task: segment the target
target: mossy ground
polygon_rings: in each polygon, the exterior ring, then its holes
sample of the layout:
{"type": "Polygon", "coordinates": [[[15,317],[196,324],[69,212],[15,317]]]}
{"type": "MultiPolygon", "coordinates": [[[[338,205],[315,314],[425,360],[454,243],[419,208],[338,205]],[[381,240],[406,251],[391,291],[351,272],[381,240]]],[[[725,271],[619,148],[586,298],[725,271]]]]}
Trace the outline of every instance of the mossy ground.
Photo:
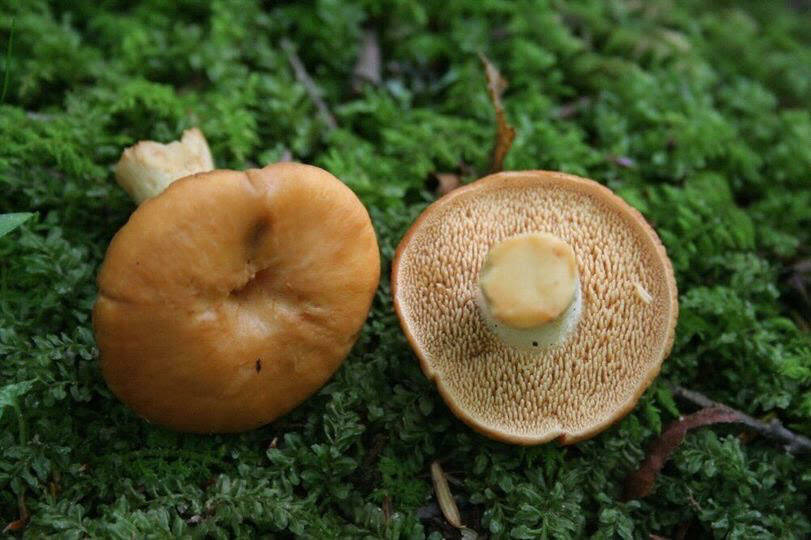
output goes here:
{"type": "Polygon", "coordinates": [[[663,381],[696,389],[755,416],[775,415],[797,432],[811,434],[811,350],[807,287],[811,232],[811,54],[809,13],[778,2],[429,1],[280,3],[250,2],[5,1],[0,4],[1,74],[9,74],[0,111],[0,212],[33,211],[38,216],[0,240],[0,523],[16,520],[21,495],[31,516],[24,533],[31,537],[289,536],[414,538],[455,534],[423,510],[432,501],[429,463],[437,458],[459,483],[451,485],[469,526],[496,538],[674,536],[685,530],[688,537],[799,538],[811,534],[809,458],[787,455],[771,440],[743,438],[735,427],[712,427],[688,435],[647,499],[619,503],[623,480],[640,462],[649,443],[679,412],[663,381]],[[209,138],[218,166],[238,169],[273,162],[285,154],[327,168],[354,189],[370,209],[380,238],[386,274],[396,242],[420,210],[433,199],[432,172],[453,172],[468,182],[486,171],[494,124],[479,58],[486,53],[511,83],[503,101],[518,135],[505,167],[558,169],[599,179],[640,209],[658,230],[675,264],[682,308],[675,347],[659,379],[629,416],[599,437],[575,446],[513,447],[485,440],[457,421],[422,374],[397,325],[385,274],[364,332],[344,367],[318,395],[270,427],[235,436],[185,436],[147,425],[113,398],[101,378],[88,316],[96,293],[94,278],[110,238],[134,209],[110,174],[121,149],[139,139],[173,140],[185,128],[199,124],[209,138]],[[352,73],[366,27],[377,29],[383,59],[382,82],[353,92],[352,73]],[[281,41],[290,39],[336,118],[337,129],[329,129],[293,72],[281,41]]]}

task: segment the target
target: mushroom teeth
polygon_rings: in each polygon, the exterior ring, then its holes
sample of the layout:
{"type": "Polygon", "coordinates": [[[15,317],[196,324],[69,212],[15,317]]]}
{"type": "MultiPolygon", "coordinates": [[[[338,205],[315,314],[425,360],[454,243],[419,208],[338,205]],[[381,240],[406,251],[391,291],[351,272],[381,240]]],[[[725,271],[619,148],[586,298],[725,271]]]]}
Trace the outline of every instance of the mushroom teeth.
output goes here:
{"type": "Polygon", "coordinates": [[[672,346],[678,310],[677,291],[672,266],[656,233],[637,211],[596,181],[562,173],[545,171],[500,172],[459,188],[430,205],[413,224],[397,248],[392,267],[392,293],[399,320],[427,378],[433,380],[450,409],[463,421],[484,435],[505,442],[529,445],[556,440],[566,445],[593,437],[629,412],[658,373],[672,346]],[[505,329],[489,315],[478,282],[485,257],[494,245],[514,236],[534,233],[552,234],[571,246],[576,257],[578,288],[571,314],[564,313],[560,329],[553,327],[554,339],[534,339],[533,333],[550,331],[549,325],[528,329],[505,329]],[[530,348],[522,341],[531,338],[530,348]]]}
{"type": "Polygon", "coordinates": [[[379,280],[380,266],[377,242],[367,210],[347,186],[323,169],[295,163],[279,163],[259,170],[206,172],[178,180],[159,195],[145,201],[112,240],[98,277],[99,295],[93,310],[93,323],[103,375],[114,394],[146,420],[183,432],[237,432],[262,426],[283,415],[319,389],[339,367],[352,346],[366,318],[379,280]]]}

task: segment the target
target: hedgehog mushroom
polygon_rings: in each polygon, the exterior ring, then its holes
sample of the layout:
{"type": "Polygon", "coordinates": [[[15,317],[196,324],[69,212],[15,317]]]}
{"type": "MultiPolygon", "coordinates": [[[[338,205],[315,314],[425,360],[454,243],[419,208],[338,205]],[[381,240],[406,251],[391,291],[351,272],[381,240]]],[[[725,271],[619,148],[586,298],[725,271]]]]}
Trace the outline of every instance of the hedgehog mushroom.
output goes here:
{"type": "Polygon", "coordinates": [[[659,238],[642,216],[608,189],[591,180],[556,172],[528,171],[493,174],[452,192],[429,206],[407,232],[396,251],[392,274],[393,301],[404,331],[427,377],[433,380],[451,410],[474,429],[494,439],[517,444],[537,444],[556,439],[566,445],[592,437],[629,412],[657,374],[672,345],[677,314],[677,292],[672,267],[659,238]]]}
{"type": "Polygon", "coordinates": [[[165,145],[145,141],[126,151],[115,170],[119,181],[138,200],[144,201],[112,240],[98,277],[99,295],[93,310],[93,327],[100,354],[102,372],[112,392],[146,420],[183,432],[237,432],[264,425],[290,410],[319,389],[343,362],[365,321],[379,278],[379,257],[376,238],[366,209],[349,188],[323,169],[296,163],[280,163],[243,172],[214,170],[205,140],[199,132],[186,132],[181,141],[165,145]]]}

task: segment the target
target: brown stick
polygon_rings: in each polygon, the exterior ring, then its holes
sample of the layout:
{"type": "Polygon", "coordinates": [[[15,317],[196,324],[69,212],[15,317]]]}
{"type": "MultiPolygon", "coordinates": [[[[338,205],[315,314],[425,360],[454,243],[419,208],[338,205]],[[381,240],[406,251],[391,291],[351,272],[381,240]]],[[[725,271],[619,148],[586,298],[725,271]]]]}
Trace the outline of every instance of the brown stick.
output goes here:
{"type": "Polygon", "coordinates": [[[717,406],[702,409],[695,413],[683,417],[669,425],[662,433],[659,438],[650,445],[646,458],[637,470],[626,478],[623,500],[630,500],[645,497],[652,492],[658,474],[672,454],[681,443],[689,430],[718,423],[729,423],[737,421],[738,417],[736,412],[726,408],[717,406]]]}
{"type": "Polygon", "coordinates": [[[295,51],[295,47],[291,41],[284,37],[281,41],[281,45],[287,56],[290,64],[294,71],[296,78],[304,87],[308,95],[315,105],[324,122],[330,130],[337,129],[337,122],[324,101],[321,95],[321,90],[309,75],[302,61],[295,51]]]}
{"type": "Polygon", "coordinates": [[[784,450],[793,454],[807,453],[811,451],[811,439],[785,428],[778,419],[774,419],[767,423],[756,419],[732,408],[714,401],[698,392],[674,385],[670,389],[676,397],[700,407],[720,407],[735,413],[738,417],[735,423],[741,424],[765,437],[777,440],[784,444],[784,450]]]}
{"type": "Polygon", "coordinates": [[[30,518],[30,514],[25,503],[25,495],[21,494],[18,498],[19,515],[19,519],[8,523],[2,531],[2,533],[16,532],[25,529],[30,518]]]}
{"type": "Polygon", "coordinates": [[[487,90],[496,113],[496,123],[497,121],[495,140],[491,160],[490,173],[495,173],[503,170],[504,161],[511,147],[516,135],[515,128],[508,123],[505,110],[501,101],[501,97],[508,84],[494,64],[482,53],[479,53],[480,59],[484,67],[487,81],[487,90]]]}

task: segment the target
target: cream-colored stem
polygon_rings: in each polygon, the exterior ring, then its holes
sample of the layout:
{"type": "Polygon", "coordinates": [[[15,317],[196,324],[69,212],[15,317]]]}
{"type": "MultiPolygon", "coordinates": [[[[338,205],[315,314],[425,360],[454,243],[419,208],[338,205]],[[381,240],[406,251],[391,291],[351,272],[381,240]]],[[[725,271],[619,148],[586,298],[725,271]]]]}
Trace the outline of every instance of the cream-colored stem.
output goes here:
{"type": "Polygon", "coordinates": [[[526,349],[537,349],[561,344],[576,325],[580,315],[582,302],[575,255],[570,245],[558,237],[548,233],[530,233],[510,237],[493,246],[488,253],[480,271],[477,301],[486,324],[509,345],[526,349]]]}
{"type": "Polygon", "coordinates": [[[193,128],[183,132],[181,140],[163,144],[152,141],[142,141],[124,151],[114,170],[117,182],[133,199],[138,204],[159,194],[175,180],[194,174],[214,170],[214,163],[206,140],[199,128],[193,128]]]}

